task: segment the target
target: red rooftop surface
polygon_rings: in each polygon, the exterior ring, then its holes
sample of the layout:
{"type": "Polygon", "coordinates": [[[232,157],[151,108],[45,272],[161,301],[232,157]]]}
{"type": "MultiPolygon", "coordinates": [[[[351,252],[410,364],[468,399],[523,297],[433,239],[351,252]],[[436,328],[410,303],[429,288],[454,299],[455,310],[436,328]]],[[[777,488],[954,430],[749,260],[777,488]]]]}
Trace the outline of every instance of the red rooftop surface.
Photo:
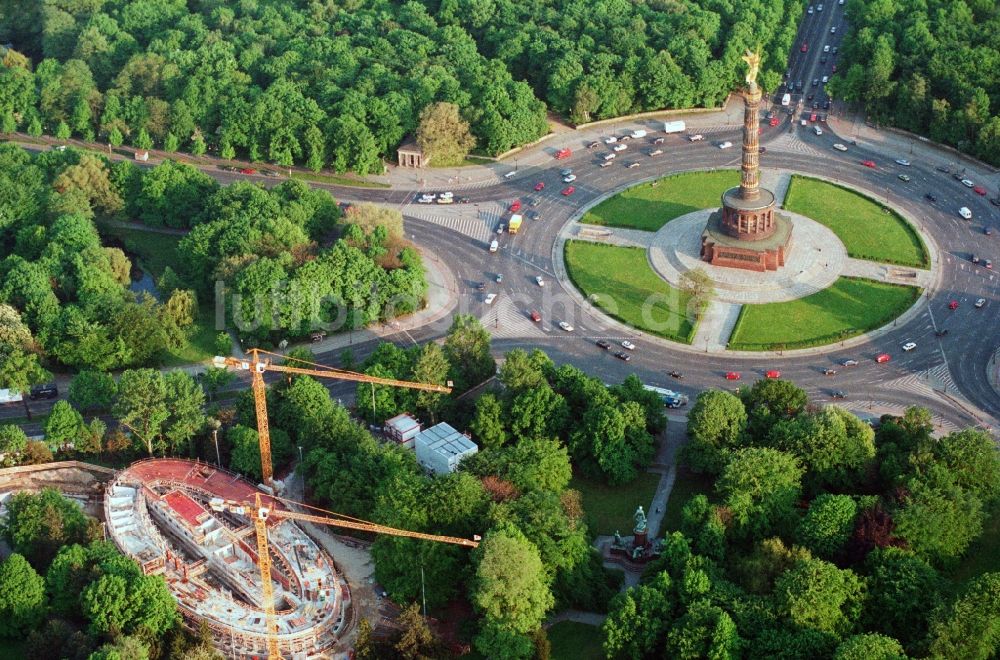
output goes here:
{"type": "Polygon", "coordinates": [[[186,521],[189,526],[194,528],[199,526],[207,513],[203,507],[192,499],[187,495],[178,491],[171,491],[164,496],[163,499],[171,509],[186,521]]]}

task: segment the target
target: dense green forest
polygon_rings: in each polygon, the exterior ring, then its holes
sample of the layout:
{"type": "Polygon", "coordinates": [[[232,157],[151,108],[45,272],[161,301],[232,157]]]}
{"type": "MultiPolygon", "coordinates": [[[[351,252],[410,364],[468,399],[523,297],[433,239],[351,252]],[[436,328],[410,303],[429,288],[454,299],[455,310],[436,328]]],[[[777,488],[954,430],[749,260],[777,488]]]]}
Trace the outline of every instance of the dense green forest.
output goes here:
{"type": "Polygon", "coordinates": [[[426,288],[420,254],[402,240],[401,217],[362,204],[344,217],[331,195],[296,180],[286,180],[269,190],[244,181],[224,188],[198,169],[168,161],[147,171],[125,160],[112,163],[100,156],[71,149],[32,154],[11,145],[0,145],[0,386],[22,391],[46,377],[39,365],[105,370],[159,363],[165,349],[184,345],[199,313],[208,316],[216,297],[225,297],[227,321],[245,341],[265,344],[303,337],[319,327],[340,329],[357,327],[420,307],[426,288]],[[133,263],[112,237],[115,222],[139,221],[153,229],[179,230],[185,236],[162,236],[165,251],[176,250],[176,257],[157,282],[159,299],[132,290],[133,263]]]}
{"type": "Polygon", "coordinates": [[[647,566],[641,585],[616,597],[604,627],[609,658],[757,658],[862,660],[925,657],[946,659],[995,657],[1000,644],[1000,573],[981,571],[996,564],[993,542],[980,543],[968,567],[961,562],[996,509],[1000,492],[1000,459],[990,434],[973,428],[935,438],[929,412],[912,407],[901,417],[884,416],[877,430],[840,408],[810,406],[804,391],[785,381],[762,380],[736,393],[703,391],[691,411],[682,462],[703,474],[709,486],[685,503],[676,530],[667,534],[662,555],[647,566]]]}
{"type": "Polygon", "coordinates": [[[619,0],[493,0],[355,1],[251,0],[238,3],[209,0],[1,0],[0,40],[13,44],[0,66],[0,126],[6,131],[17,129],[170,150],[215,151],[227,159],[237,155],[286,165],[297,162],[365,173],[382,171],[381,161],[415,128],[420,111],[437,100],[456,104],[470,123],[480,151],[495,155],[546,133],[546,106],[578,123],[652,109],[718,105],[741,78],[743,49],[762,46],[765,58],[760,80],[766,90],[778,87],[803,4],[789,0],[652,0],[648,3],[619,0]]]}
{"type": "Polygon", "coordinates": [[[891,0],[849,0],[846,6],[850,28],[842,48],[843,74],[831,81],[830,92],[840,98],[861,103],[874,118],[951,145],[994,165],[1000,164],[1000,6],[989,0],[922,0],[918,2],[891,0]]]}

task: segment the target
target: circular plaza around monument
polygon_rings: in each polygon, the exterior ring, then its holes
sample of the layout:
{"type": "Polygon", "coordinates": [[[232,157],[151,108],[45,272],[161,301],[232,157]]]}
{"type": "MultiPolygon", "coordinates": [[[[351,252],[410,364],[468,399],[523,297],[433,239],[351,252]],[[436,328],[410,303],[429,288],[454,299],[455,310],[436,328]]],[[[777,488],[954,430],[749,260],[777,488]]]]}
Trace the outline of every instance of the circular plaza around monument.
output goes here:
{"type": "Polygon", "coordinates": [[[578,290],[604,314],[639,331],[708,352],[787,350],[839,345],[852,338],[859,342],[911,310],[933,279],[927,247],[916,228],[895,212],[863,194],[829,182],[771,169],[761,171],[761,183],[774,192],[780,215],[792,225],[783,265],[773,270],[757,271],[707,263],[702,245],[716,207],[692,209],[692,202],[706,200],[705,181],[721,189],[711,195],[718,200],[730,179],[720,171],[683,173],[619,190],[582,212],[563,229],[563,257],[569,279],[578,290]],[[694,319],[689,273],[700,271],[713,290],[710,301],[694,319]],[[661,325],[643,321],[649,318],[681,318],[664,332],[661,325]],[[632,205],[645,217],[637,221],[628,217],[632,205]],[[650,221],[660,207],[664,211],[658,221],[650,221]],[[587,222],[596,218],[600,225],[587,222]]]}

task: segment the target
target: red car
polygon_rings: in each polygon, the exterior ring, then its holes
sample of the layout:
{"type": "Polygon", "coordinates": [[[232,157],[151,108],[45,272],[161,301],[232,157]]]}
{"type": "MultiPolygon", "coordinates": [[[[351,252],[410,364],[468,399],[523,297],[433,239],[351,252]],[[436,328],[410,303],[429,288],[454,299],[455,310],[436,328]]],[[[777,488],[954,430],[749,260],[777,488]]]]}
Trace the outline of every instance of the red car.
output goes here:
{"type": "Polygon", "coordinates": [[[725,374],[725,378],[728,380],[740,380],[742,375],[738,372],[730,371],[725,374]]]}
{"type": "Polygon", "coordinates": [[[562,190],[562,195],[567,196],[572,195],[575,191],[575,187],[573,186],[568,186],[568,187],[562,190]]]}
{"type": "Polygon", "coordinates": [[[884,363],[890,361],[891,358],[889,354],[883,353],[884,354],[880,354],[874,359],[878,363],[884,363]]]}
{"type": "Polygon", "coordinates": [[[817,119],[817,114],[815,113],[811,113],[809,119],[810,122],[815,122],[817,119]]]}
{"type": "Polygon", "coordinates": [[[949,304],[949,309],[951,310],[955,310],[957,309],[959,305],[958,301],[954,300],[952,300],[949,304]]]}
{"type": "Polygon", "coordinates": [[[252,175],[257,173],[256,169],[250,168],[244,168],[240,170],[240,174],[252,175]]]}
{"type": "Polygon", "coordinates": [[[765,375],[767,379],[777,379],[781,377],[781,372],[778,370],[768,370],[765,375]]]}
{"type": "Polygon", "coordinates": [[[539,182],[534,186],[534,190],[538,192],[542,191],[545,187],[545,183],[543,182],[539,182]]]}
{"type": "Polygon", "coordinates": [[[521,209],[522,205],[520,200],[516,200],[511,204],[510,208],[510,212],[515,213],[517,212],[521,209]]]}
{"type": "Polygon", "coordinates": [[[533,310],[532,310],[530,314],[530,317],[532,321],[537,323],[541,321],[541,317],[539,313],[537,311],[533,310]]]}
{"type": "Polygon", "coordinates": [[[986,189],[982,186],[977,185],[973,187],[974,192],[984,197],[987,193],[986,189]]]}
{"type": "Polygon", "coordinates": [[[832,64],[832,73],[836,73],[837,69],[837,67],[835,63],[833,66],[832,64]]]}
{"type": "Polygon", "coordinates": [[[773,117],[769,120],[769,124],[772,128],[773,127],[777,126],[779,124],[779,120],[778,117],[773,117]]]}
{"type": "Polygon", "coordinates": [[[861,164],[866,167],[871,168],[876,168],[876,165],[874,161],[868,160],[863,160],[865,161],[861,161],[861,164]]]}
{"type": "Polygon", "coordinates": [[[568,148],[565,148],[558,151],[555,156],[556,159],[564,159],[570,157],[572,151],[568,148]]]}
{"type": "Polygon", "coordinates": [[[808,52],[808,43],[804,42],[800,48],[800,52],[804,53],[808,52]]]}

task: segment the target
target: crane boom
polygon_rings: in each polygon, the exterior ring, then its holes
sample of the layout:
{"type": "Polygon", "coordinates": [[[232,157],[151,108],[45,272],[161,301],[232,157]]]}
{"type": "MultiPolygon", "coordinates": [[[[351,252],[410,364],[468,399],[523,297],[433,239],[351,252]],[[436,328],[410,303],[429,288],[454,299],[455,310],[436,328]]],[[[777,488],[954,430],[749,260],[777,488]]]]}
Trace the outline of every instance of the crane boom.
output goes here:
{"type": "Polygon", "coordinates": [[[444,393],[450,393],[452,388],[442,385],[399,380],[372,376],[365,374],[318,365],[316,369],[274,364],[270,359],[261,359],[261,355],[278,355],[254,348],[249,350],[250,360],[243,360],[231,357],[216,356],[213,360],[213,365],[220,368],[229,367],[251,371],[251,385],[254,398],[257,421],[263,483],[273,490],[273,471],[266,403],[266,391],[263,376],[263,371],[271,371],[369,383],[376,385],[399,387],[444,393]]]}
{"type": "Polygon", "coordinates": [[[256,535],[258,558],[258,564],[262,581],[262,594],[268,642],[268,658],[281,659],[277,636],[278,632],[274,605],[273,586],[271,580],[271,560],[266,528],[266,521],[269,509],[262,507],[260,494],[256,492],[253,516],[256,535]]]}
{"type": "Polygon", "coordinates": [[[462,538],[429,534],[400,529],[367,522],[332,518],[276,509],[270,513],[276,517],[298,520],[374,533],[446,543],[468,547],[475,548],[480,544],[476,541],[462,538]]]}

